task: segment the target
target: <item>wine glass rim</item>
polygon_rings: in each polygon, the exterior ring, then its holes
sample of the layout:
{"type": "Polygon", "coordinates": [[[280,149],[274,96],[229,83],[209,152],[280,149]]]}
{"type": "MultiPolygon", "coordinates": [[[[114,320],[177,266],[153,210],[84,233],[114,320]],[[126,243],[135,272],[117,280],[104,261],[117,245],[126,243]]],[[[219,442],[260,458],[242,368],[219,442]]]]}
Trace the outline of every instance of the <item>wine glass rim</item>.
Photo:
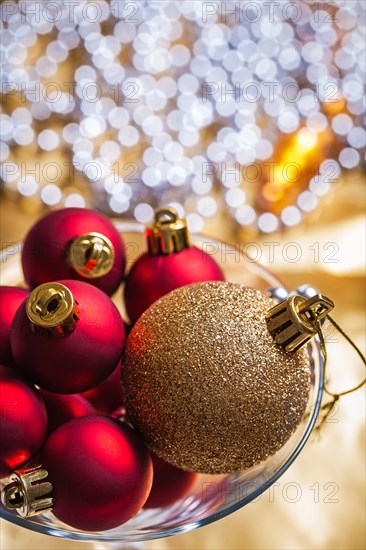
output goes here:
{"type": "MultiPolygon", "coordinates": [[[[232,504],[226,508],[213,513],[207,517],[168,529],[157,531],[146,529],[132,535],[122,536],[113,532],[95,533],[82,532],[69,530],[65,527],[56,525],[47,525],[29,520],[0,507],[0,517],[12,523],[32,531],[65,539],[89,542],[125,542],[153,540],[180,534],[208,525],[233,513],[257,498],[280,478],[291,465],[300,453],[308,439],[315,425],[321,405],[324,383],[324,359],[321,352],[318,336],[312,340],[311,345],[319,360],[319,378],[315,400],[305,431],[296,447],[285,461],[268,480],[264,482],[250,494],[232,504]]],[[[132,232],[142,233],[145,226],[132,220],[113,219],[117,229],[122,230],[127,233],[132,232]]],[[[255,270],[262,275],[275,286],[281,285],[286,288],[280,279],[257,261],[255,270]]],[[[233,244],[200,233],[194,235],[193,240],[201,241],[205,239],[210,242],[215,243],[219,242],[233,248],[233,244]]],[[[19,253],[20,248],[16,245],[12,251],[0,251],[0,260],[19,253]]],[[[248,255],[243,252],[243,258],[248,260],[248,255]]]]}

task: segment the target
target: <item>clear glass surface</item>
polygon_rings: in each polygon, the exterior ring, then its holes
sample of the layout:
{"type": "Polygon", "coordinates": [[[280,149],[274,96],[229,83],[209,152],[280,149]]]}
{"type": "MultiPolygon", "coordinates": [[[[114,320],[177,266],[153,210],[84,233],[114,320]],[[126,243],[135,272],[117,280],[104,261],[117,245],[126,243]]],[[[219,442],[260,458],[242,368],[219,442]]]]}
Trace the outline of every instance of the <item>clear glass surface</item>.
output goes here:
{"type": "MultiPolygon", "coordinates": [[[[307,407],[303,420],[285,445],[275,454],[260,464],[245,471],[219,476],[201,475],[189,495],[171,506],[143,511],[126,523],[114,529],[103,532],[83,532],[72,528],[59,521],[50,513],[25,519],[12,512],[0,507],[0,516],[6,520],[28,529],[53,536],[74,540],[105,543],[118,543],[141,541],[165,537],[192,530],[220,519],[246,505],[267,489],[285,472],[301,451],[315,425],[321,401],[323,388],[323,362],[317,341],[314,339],[308,346],[311,362],[311,385],[307,407]]],[[[256,288],[263,291],[273,287],[284,286],[282,282],[262,266],[244,255],[241,250],[203,236],[193,236],[194,243],[213,256],[222,267],[228,280],[256,288]]],[[[115,221],[117,228],[123,235],[126,246],[129,267],[145,249],[144,229],[142,225],[132,222],[115,221]]],[[[22,285],[20,245],[2,253],[1,285],[22,285]]],[[[120,289],[114,297],[115,302],[121,310],[122,298],[120,289]]]]}

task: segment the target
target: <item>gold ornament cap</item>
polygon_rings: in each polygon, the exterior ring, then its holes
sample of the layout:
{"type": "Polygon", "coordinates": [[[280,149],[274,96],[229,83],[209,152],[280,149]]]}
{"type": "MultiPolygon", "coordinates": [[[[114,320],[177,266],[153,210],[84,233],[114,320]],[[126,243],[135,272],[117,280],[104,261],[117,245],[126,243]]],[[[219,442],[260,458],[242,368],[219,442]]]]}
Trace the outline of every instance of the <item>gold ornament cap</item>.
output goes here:
{"type": "Polygon", "coordinates": [[[40,466],[20,470],[16,470],[9,476],[9,482],[3,489],[1,493],[1,502],[8,510],[16,510],[19,515],[23,517],[30,517],[40,513],[45,513],[51,511],[53,507],[54,501],[51,495],[53,488],[52,484],[47,481],[43,481],[48,477],[48,472],[40,466]]]}
{"type": "Polygon", "coordinates": [[[155,256],[166,255],[170,255],[191,247],[190,236],[185,218],[180,218],[178,213],[173,207],[163,207],[155,209],[154,216],[154,223],[146,228],[146,233],[149,253],[155,256]]]}
{"type": "Polygon", "coordinates": [[[26,305],[26,312],[29,320],[34,331],[45,331],[57,337],[65,336],[66,333],[71,332],[76,328],[77,321],[80,317],[80,311],[71,291],[64,284],[53,282],[49,282],[41,285],[34,289],[27,298],[26,305]]]}
{"type": "Polygon", "coordinates": [[[68,258],[69,262],[75,271],[80,275],[86,278],[92,279],[101,277],[109,273],[113,266],[115,257],[114,248],[110,240],[105,236],[96,232],[93,232],[79,236],[71,242],[68,252],[68,258]]]}
{"type": "Polygon", "coordinates": [[[292,295],[269,310],[266,315],[266,320],[268,329],[277,344],[278,344],[288,352],[295,352],[308,342],[311,338],[317,334],[317,329],[315,323],[316,319],[320,320],[328,314],[334,307],[334,303],[328,298],[319,293],[311,298],[307,299],[299,295],[292,295]]]}

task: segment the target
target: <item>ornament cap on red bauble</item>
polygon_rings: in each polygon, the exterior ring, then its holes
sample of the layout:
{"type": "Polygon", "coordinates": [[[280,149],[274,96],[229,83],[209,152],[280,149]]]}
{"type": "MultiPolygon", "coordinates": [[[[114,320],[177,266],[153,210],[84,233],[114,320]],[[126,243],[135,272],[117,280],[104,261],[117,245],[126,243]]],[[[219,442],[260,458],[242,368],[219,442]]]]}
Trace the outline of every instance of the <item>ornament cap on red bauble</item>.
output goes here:
{"type": "Polygon", "coordinates": [[[191,247],[190,235],[188,229],[186,219],[180,218],[178,213],[173,207],[162,207],[156,209],[154,213],[154,223],[146,227],[146,233],[149,253],[155,256],[168,255],[182,251],[191,247]]]}
{"type": "Polygon", "coordinates": [[[76,327],[76,323],[80,316],[80,311],[72,293],[65,285],[55,282],[49,282],[36,287],[26,300],[26,312],[33,331],[42,330],[50,333],[55,336],[62,337],[68,332],[72,332],[76,327]]]}
{"type": "Polygon", "coordinates": [[[63,280],[41,285],[32,291],[27,299],[20,307],[14,319],[11,330],[11,348],[17,368],[43,389],[57,393],[71,394],[85,391],[95,387],[108,377],[116,367],[121,357],[125,340],[125,333],[123,321],[117,308],[110,298],[100,290],[84,282],[72,280],[63,280]]]}
{"type": "Polygon", "coordinates": [[[127,277],[124,293],[126,310],[132,324],[157,300],[174,289],[194,283],[212,281],[221,281],[225,280],[223,272],[211,255],[191,244],[190,236],[186,220],[180,217],[175,209],[170,207],[163,207],[155,210],[154,223],[146,228],[146,234],[148,251],[140,256],[132,267],[127,277]]]}
{"type": "Polygon", "coordinates": [[[1,502],[7,509],[14,510],[22,517],[30,517],[42,513],[51,512],[54,502],[52,495],[53,485],[47,480],[48,472],[39,465],[37,466],[14,471],[10,476],[8,483],[1,492],[1,502]]]}
{"type": "Polygon", "coordinates": [[[25,279],[31,288],[47,282],[62,279],[75,279],[90,283],[110,295],[116,291],[122,280],[125,267],[125,252],[123,240],[111,221],[105,216],[95,211],[82,208],[66,208],[50,212],[42,218],[31,228],[26,237],[22,249],[22,266],[25,279]]]}
{"type": "Polygon", "coordinates": [[[111,271],[115,258],[113,245],[107,237],[99,233],[92,232],[76,238],[71,242],[68,253],[68,259],[71,265],[78,274],[87,278],[94,279],[105,275],[111,271]]]}

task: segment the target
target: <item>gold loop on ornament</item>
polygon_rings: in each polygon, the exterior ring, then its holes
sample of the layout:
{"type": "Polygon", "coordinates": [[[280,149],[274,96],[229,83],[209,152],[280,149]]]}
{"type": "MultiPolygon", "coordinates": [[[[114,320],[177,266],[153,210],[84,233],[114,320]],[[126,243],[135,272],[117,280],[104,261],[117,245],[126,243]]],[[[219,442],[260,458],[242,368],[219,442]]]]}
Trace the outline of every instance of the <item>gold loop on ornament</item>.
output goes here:
{"type": "Polygon", "coordinates": [[[40,330],[44,330],[56,336],[64,336],[66,332],[71,332],[76,328],[76,323],[80,316],[79,309],[71,291],[64,284],[53,282],[41,284],[33,290],[28,297],[26,303],[26,312],[29,320],[34,331],[40,330]]]}
{"type": "Polygon", "coordinates": [[[311,339],[318,332],[314,322],[315,318],[320,320],[328,314],[334,307],[334,303],[328,298],[320,294],[316,294],[313,298],[307,299],[299,295],[290,296],[269,310],[266,315],[266,320],[268,329],[277,344],[281,345],[287,352],[295,352],[311,339]]]}
{"type": "Polygon", "coordinates": [[[340,397],[354,392],[361,388],[366,382],[366,378],[350,389],[335,393],[328,389],[327,380],[328,355],[321,324],[322,318],[327,318],[330,322],[347,341],[357,353],[366,367],[366,360],[361,351],[353,341],[333,319],[328,313],[334,308],[334,303],[327,297],[318,294],[308,300],[299,295],[290,296],[285,300],[277,304],[266,313],[266,320],[268,329],[274,340],[287,352],[296,352],[314,336],[318,335],[321,350],[324,360],[324,392],[332,399],[321,406],[322,415],[317,430],[323,425],[333,410],[340,397]]]}
{"type": "Polygon", "coordinates": [[[179,252],[191,247],[190,237],[187,225],[186,219],[180,218],[178,213],[173,207],[162,207],[156,209],[154,213],[154,223],[146,228],[146,234],[149,253],[156,256],[163,255],[168,255],[179,252]]]}
{"type": "Polygon", "coordinates": [[[54,500],[52,496],[53,487],[51,483],[45,479],[48,477],[48,472],[40,466],[37,466],[14,471],[10,476],[8,483],[1,492],[1,502],[7,509],[16,510],[19,515],[23,517],[30,517],[42,513],[50,512],[54,504],[54,500]]]}
{"type": "Polygon", "coordinates": [[[86,278],[99,278],[109,273],[113,266],[115,257],[114,248],[110,240],[105,236],[96,232],[92,232],[76,238],[71,242],[68,254],[69,262],[78,274],[86,278]]]}

